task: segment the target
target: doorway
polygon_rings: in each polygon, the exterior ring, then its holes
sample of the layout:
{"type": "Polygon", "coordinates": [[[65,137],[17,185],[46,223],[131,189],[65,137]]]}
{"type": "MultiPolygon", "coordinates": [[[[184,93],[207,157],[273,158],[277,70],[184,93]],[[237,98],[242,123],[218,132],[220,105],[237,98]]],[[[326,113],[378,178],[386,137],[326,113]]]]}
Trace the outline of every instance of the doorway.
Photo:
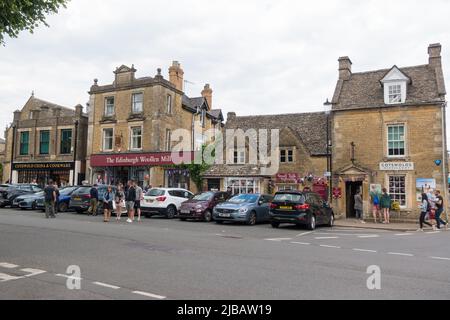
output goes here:
{"type": "Polygon", "coordinates": [[[356,218],[356,213],[354,208],[355,202],[354,196],[356,195],[357,191],[361,190],[362,192],[362,182],[347,182],[346,185],[346,218],[356,218]]]}

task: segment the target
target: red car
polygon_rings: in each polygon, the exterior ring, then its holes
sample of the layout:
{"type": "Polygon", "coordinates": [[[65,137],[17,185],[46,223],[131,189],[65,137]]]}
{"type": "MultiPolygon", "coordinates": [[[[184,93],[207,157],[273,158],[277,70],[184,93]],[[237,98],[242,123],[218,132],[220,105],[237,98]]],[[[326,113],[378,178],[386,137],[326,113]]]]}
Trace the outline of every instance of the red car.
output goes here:
{"type": "Polygon", "coordinates": [[[208,222],[212,221],[212,216],[213,208],[218,204],[226,201],[230,197],[229,193],[225,192],[214,192],[204,192],[195,196],[191,199],[187,201],[182,203],[178,214],[178,218],[183,221],[188,219],[201,220],[208,222]]]}

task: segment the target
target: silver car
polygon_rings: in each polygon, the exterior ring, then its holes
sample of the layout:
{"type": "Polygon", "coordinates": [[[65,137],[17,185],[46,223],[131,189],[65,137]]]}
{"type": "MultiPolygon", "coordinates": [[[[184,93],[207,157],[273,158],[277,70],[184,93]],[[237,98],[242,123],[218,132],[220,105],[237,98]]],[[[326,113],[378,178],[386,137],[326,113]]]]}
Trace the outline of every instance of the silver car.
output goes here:
{"type": "Polygon", "coordinates": [[[273,196],[261,194],[241,194],[231,198],[227,201],[217,205],[213,211],[213,216],[215,221],[220,224],[225,221],[238,222],[243,222],[249,225],[255,225],[256,223],[267,222],[271,221],[269,213],[270,209],[270,203],[273,196]]]}

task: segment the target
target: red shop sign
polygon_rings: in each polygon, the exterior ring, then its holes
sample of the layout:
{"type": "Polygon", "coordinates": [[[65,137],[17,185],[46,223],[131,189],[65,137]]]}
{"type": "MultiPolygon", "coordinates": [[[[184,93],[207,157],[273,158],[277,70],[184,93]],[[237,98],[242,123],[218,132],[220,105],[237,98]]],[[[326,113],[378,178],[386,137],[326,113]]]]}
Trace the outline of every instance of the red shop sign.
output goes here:
{"type": "Polygon", "coordinates": [[[277,181],[285,182],[289,181],[293,181],[297,182],[301,179],[299,175],[300,174],[294,173],[278,173],[276,176],[277,181]]]}
{"type": "MultiPolygon", "coordinates": [[[[170,165],[174,165],[174,161],[172,152],[165,152],[161,153],[149,153],[127,154],[119,154],[97,155],[93,155],[90,157],[91,167],[99,167],[140,166],[149,166],[170,165]]],[[[189,152],[189,154],[184,154],[180,153],[179,157],[185,156],[190,162],[194,157],[194,152],[189,152]]]]}

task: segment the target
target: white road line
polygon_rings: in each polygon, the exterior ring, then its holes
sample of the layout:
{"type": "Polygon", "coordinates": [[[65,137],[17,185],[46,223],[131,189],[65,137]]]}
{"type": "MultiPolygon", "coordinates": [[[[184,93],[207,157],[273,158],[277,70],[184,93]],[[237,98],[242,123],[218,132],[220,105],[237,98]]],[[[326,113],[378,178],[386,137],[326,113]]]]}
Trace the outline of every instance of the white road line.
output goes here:
{"type": "Polygon", "coordinates": [[[19,267],[18,265],[8,263],[4,262],[2,262],[1,264],[0,262],[0,267],[6,268],[9,269],[13,269],[19,267]]]}
{"type": "Polygon", "coordinates": [[[329,248],[340,249],[342,248],[338,246],[324,245],[320,245],[320,247],[329,248]]]}
{"type": "Polygon", "coordinates": [[[299,237],[313,233],[315,231],[311,231],[309,232],[305,232],[298,235],[295,237],[299,237]]]}
{"type": "Polygon", "coordinates": [[[399,234],[395,234],[395,236],[410,236],[414,234],[411,233],[403,233],[399,234]]]}
{"type": "Polygon", "coordinates": [[[376,253],[378,252],[374,250],[360,249],[355,248],[356,249],[352,249],[355,251],[362,252],[374,253],[376,253]]]}
{"type": "Polygon", "coordinates": [[[164,299],[166,299],[166,297],[150,293],[138,291],[133,291],[132,293],[144,296],[153,298],[161,300],[164,299]]]}
{"type": "Polygon", "coordinates": [[[450,258],[440,257],[429,257],[432,259],[439,260],[443,260],[450,261],[450,258]]]}
{"type": "Polygon", "coordinates": [[[307,245],[311,245],[311,243],[301,242],[291,242],[292,244],[307,245]]]}
{"type": "Polygon", "coordinates": [[[7,275],[9,274],[0,273],[0,282],[4,282],[14,280],[21,279],[24,277],[18,276],[20,277],[15,276],[7,275]]]}
{"type": "Polygon", "coordinates": [[[314,239],[318,240],[333,239],[337,239],[340,237],[317,237],[314,239]]]}
{"type": "Polygon", "coordinates": [[[266,241],[277,241],[275,242],[285,241],[292,240],[292,238],[275,238],[271,239],[263,239],[266,241]]]}
{"type": "Polygon", "coordinates": [[[94,285],[100,286],[116,290],[120,289],[120,287],[104,283],[100,282],[93,282],[94,285]]]}
{"type": "Polygon", "coordinates": [[[391,255],[406,256],[411,257],[415,256],[412,254],[402,253],[390,252],[387,254],[391,255]]]}
{"type": "Polygon", "coordinates": [[[315,233],[318,235],[330,235],[347,236],[373,236],[369,234],[353,234],[337,233],[328,232],[326,233],[315,233]]]}
{"type": "Polygon", "coordinates": [[[83,280],[83,279],[79,277],[71,276],[63,274],[57,274],[54,276],[61,277],[73,280],[83,280]]]}
{"type": "Polygon", "coordinates": [[[377,238],[380,236],[378,235],[361,235],[363,236],[358,236],[358,238],[377,238]]]}
{"type": "Polygon", "coordinates": [[[21,271],[28,273],[28,274],[24,276],[26,277],[31,277],[45,273],[46,273],[46,271],[37,269],[25,268],[27,269],[21,269],[21,271]]]}
{"type": "Polygon", "coordinates": [[[434,234],[441,233],[441,231],[434,231],[430,232],[425,232],[425,234],[434,234]]]}

